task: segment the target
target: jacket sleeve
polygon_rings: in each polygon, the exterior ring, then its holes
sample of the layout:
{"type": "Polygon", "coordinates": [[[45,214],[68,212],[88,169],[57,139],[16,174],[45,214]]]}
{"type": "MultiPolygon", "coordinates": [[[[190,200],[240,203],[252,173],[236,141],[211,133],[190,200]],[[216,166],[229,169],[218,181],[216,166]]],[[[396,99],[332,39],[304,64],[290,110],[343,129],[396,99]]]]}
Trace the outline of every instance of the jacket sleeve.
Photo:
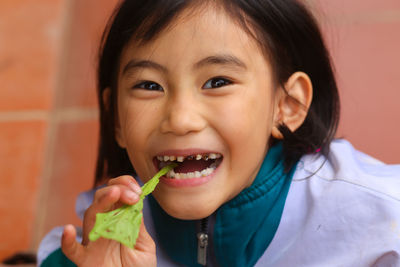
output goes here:
{"type": "Polygon", "coordinates": [[[41,263],[40,267],[75,267],[76,265],[65,256],[62,251],[60,247],[53,252],[41,263]]]}

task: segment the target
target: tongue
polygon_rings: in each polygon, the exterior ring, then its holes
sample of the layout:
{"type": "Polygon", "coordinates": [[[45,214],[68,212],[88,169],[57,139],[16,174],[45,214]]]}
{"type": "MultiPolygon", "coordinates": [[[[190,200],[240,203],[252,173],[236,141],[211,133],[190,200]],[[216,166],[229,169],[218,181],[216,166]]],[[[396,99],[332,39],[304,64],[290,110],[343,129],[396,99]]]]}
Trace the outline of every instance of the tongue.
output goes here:
{"type": "Polygon", "coordinates": [[[184,161],[174,168],[175,173],[186,173],[190,172],[201,171],[205,169],[210,166],[213,161],[211,160],[207,161],[203,160],[184,160],[184,161]]]}

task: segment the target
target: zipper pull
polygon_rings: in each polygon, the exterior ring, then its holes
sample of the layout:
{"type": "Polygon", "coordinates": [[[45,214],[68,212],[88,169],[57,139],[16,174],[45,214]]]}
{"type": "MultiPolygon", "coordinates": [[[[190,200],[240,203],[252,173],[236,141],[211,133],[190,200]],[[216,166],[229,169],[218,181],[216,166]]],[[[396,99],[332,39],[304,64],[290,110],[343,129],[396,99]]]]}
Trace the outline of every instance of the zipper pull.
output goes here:
{"type": "Polygon", "coordinates": [[[208,238],[208,234],[204,233],[199,233],[197,234],[198,242],[198,251],[197,260],[200,265],[206,266],[207,260],[207,254],[208,238]]]}

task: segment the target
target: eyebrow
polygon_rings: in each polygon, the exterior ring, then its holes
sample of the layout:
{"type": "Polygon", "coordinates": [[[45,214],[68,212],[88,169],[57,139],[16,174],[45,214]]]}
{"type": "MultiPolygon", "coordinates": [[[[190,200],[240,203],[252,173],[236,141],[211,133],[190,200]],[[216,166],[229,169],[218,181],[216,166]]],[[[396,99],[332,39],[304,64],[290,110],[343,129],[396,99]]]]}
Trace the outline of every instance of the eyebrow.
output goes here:
{"type": "MultiPolygon", "coordinates": [[[[243,69],[247,69],[246,64],[238,58],[232,55],[224,54],[219,55],[215,55],[207,57],[195,63],[193,68],[196,69],[210,65],[224,65],[242,68],[243,69]]],[[[122,73],[123,75],[129,71],[140,68],[148,68],[157,70],[165,73],[169,72],[167,68],[153,61],[147,60],[140,60],[132,59],[127,63],[123,69],[122,73]]]]}
{"type": "Polygon", "coordinates": [[[201,60],[194,65],[195,69],[203,67],[209,65],[224,65],[242,68],[243,69],[247,69],[247,67],[245,63],[238,58],[232,55],[226,54],[222,54],[220,55],[216,55],[207,57],[201,60]]]}
{"type": "Polygon", "coordinates": [[[127,63],[123,69],[122,74],[124,74],[129,71],[136,69],[143,68],[148,68],[157,70],[165,73],[168,72],[167,68],[153,61],[147,60],[140,60],[132,59],[127,63]]]}

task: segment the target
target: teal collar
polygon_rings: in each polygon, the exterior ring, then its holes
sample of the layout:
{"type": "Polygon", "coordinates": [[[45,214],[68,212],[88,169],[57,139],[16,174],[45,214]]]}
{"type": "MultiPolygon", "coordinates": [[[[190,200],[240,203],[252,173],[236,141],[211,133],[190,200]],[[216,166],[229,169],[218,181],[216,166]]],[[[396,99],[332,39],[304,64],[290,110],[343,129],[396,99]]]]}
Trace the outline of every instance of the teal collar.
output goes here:
{"type": "MultiPolygon", "coordinates": [[[[245,189],[241,193],[218,209],[214,215],[216,220],[209,229],[210,243],[209,260],[217,262],[219,266],[253,266],[262,255],[272,240],[278,227],[288,191],[294,172],[295,166],[288,172],[284,172],[284,162],[281,143],[270,148],[252,185],[245,189]]],[[[187,266],[200,266],[197,262],[197,255],[198,247],[197,234],[199,230],[199,221],[188,221],[175,219],[163,211],[154,198],[150,198],[150,205],[155,226],[158,240],[169,256],[176,261],[187,266]]]]}

